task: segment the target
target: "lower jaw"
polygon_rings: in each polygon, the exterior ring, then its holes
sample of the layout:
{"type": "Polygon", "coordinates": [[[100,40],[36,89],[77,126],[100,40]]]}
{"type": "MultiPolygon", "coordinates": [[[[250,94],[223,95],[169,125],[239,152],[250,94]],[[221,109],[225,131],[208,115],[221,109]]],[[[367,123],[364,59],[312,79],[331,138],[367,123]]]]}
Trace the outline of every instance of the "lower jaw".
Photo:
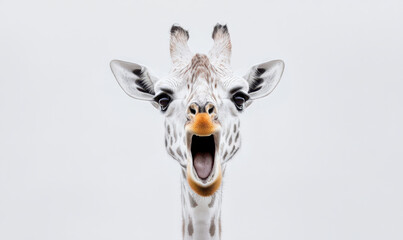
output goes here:
{"type": "Polygon", "coordinates": [[[218,190],[221,185],[222,177],[221,165],[218,161],[217,164],[214,168],[215,169],[214,173],[210,173],[214,174],[212,179],[208,182],[206,183],[202,183],[197,180],[196,179],[193,172],[193,167],[191,163],[188,163],[187,168],[187,180],[189,184],[193,191],[194,191],[199,195],[205,197],[211,196],[212,195],[218,190]]]}

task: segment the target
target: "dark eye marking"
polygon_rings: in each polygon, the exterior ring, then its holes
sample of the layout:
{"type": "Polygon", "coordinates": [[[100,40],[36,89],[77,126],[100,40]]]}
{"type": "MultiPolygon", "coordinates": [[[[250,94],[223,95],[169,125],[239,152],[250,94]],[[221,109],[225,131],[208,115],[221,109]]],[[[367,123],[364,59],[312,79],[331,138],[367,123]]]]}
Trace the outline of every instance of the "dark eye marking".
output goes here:
{"type": "Polygon", "coordinates": [[[233,88],[231,91],[230,89],[230,94],[232,95],[242,89],[242,87],[237,87],[233,88]]]}
{"type": "Polygon", "coordinates": [[[170,95],[173,95],[173,91],[171,89],[165,88],[161,88],[161,92],[162,91],[170,95]]]}

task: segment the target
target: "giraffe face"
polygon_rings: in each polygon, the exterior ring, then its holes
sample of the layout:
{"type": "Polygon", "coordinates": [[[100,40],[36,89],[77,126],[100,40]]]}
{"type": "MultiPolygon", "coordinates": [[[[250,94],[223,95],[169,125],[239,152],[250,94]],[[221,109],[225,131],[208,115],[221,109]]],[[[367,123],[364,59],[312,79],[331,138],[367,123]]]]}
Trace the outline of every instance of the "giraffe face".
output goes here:
{"type": "Polygon", "coordinates": [[[250,98],[248,94],[249,87],[247,81],[241,77],[237,77],[227,70],[225,74],[216,74],[220,72],[211,63],[207,55],[195,54],[185,72],[162,79],[155,84],[155,102],[158,102],[158,107],[165,117],[165,145],[168,153],[182,165],[187,171],[187,178],[200,195],[210,195],[220,186],[222,165],[232,158],[240,147],[239,116],[244,110],[250,98]]]}
{"type": "Polygon", "coordinates": [[[253,66],[249,72],[243,77],[234,75],[229,63],[231,52],[231,44],[227,26],[216,25],[213,32],[214,45],[208,55],[191,53],[187,45],[189,36],[188,32],[177,26],[172,26],[170,48],[173,64],[173,68],[167,77],[159,79],[152,75],[146,67],[137,64],[114,60],[110,63],[112,70],[122,89],[131,97],[149,101],[165,116],[165,146],[169,155],[176,159],[186,171],[186,177],[189,184],[196,193],[202,196],[210,196],[221,186],[222,170],[227,162],[233,157],[240,147],[240,126],[239,115],[243,113],[253,100],[267,95],[274,89],[281,77],[285,64],[280,60],[267,62],[253,66]]]}

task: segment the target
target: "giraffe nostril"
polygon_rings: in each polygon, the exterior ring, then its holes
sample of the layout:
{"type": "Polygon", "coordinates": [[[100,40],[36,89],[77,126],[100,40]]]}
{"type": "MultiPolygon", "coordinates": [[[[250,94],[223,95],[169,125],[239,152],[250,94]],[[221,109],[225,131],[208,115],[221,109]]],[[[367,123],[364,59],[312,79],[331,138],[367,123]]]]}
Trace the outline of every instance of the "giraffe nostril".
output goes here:
{"type": "Polygon", "coordinates": [[[209,114],[212,114],[214,110],[214,106],[211,106],[208,111],[209,114]]]}
{"type": "Polygon", "coordinates": [[[188,114],[193,115],[193,116],[197,114],[199,111],[199,107],[196,103],[192,103],[188,108],[188,114]]]}
{"type": "Polygon", "coordinates": [[[209,115],[213,115],[216,111],[214,104],[210,103],[209,103],[205,105],[205,110],[209,115]]]}

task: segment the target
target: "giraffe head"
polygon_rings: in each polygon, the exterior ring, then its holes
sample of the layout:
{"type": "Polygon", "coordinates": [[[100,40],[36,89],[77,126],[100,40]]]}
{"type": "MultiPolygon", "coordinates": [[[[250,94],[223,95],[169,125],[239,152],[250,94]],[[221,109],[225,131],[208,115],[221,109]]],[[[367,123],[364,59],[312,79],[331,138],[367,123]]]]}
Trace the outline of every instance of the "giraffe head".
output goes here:
{"type": "Polygon", "coordinates": [[[253,100],[266,96],[271,93],[280,80],[284,67],[283,61],[277,60],[266,62],[253,66],[245,76],[235,76],[230,66],[231,46],[230,37],[227,26],[216,24],[212,36],[214,44],[208,55],[200,54],[192,54],[187,44],[189,37],[188,32],[182,28],[174,25],[171,29],[170,50],[172,62],[172,68],[167,77],[160,79],[150,73],[149,69],[141,65],[117,60],[111,61],[111,68],[120,86],[130,97],[151,102],[165,117],[165,145],[169,154],[180,163],[184,170],[186,178],[191,188],[198,194],[202,196],[210,196],[221,186],[222,172],[226,163],[231,159],[240,147],[240,128],[239,115],[243,113],[253,100]]]}

